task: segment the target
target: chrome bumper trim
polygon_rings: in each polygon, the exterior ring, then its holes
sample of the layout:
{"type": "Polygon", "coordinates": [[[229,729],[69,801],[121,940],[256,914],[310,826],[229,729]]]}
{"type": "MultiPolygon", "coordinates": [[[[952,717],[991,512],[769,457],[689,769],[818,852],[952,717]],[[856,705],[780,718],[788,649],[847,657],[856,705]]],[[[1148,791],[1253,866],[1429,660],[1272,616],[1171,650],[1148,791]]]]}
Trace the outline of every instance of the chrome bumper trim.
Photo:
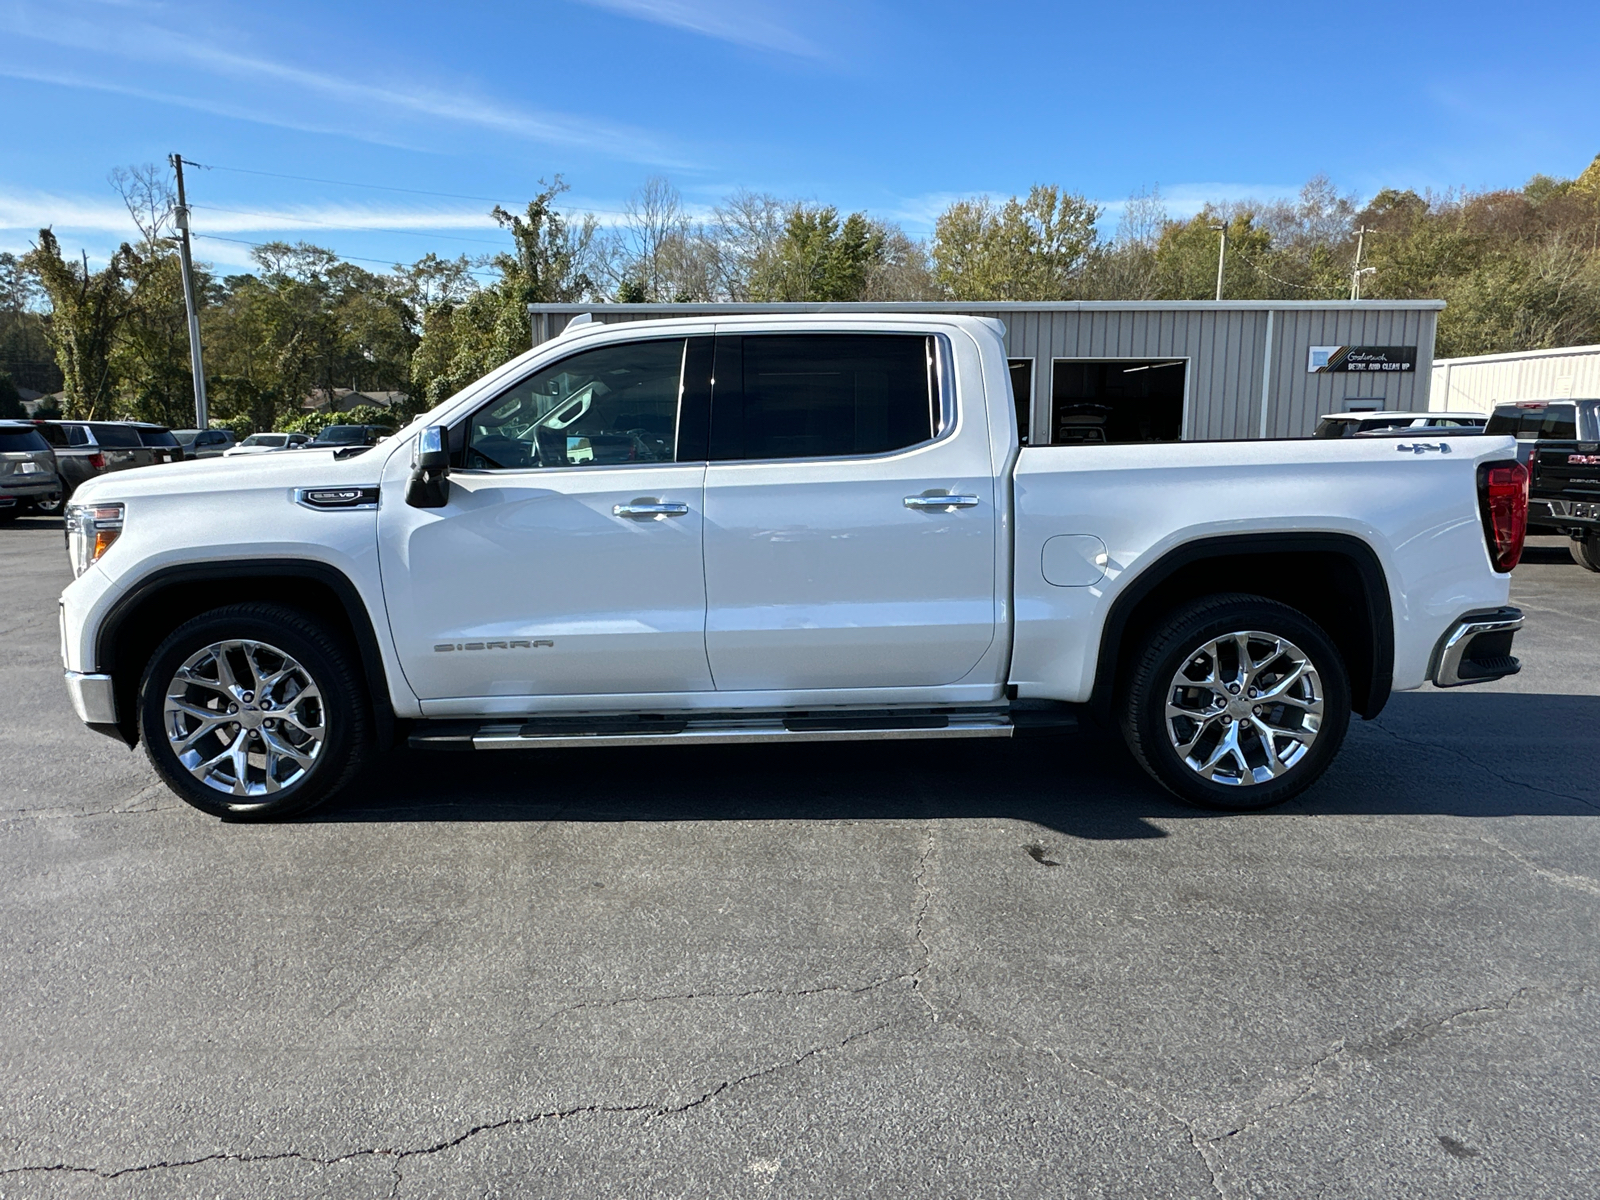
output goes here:
{"type": "Polygon", "coordinates": [[[1482,635],[1518,632],[1525,621],[1520,609],[1503,608],[1492,612],[1468,614],[1455,622],[1440,641],[1434,656],[1435,667],[1431,673],[1433,684],[1442,688],[1482,682],[1516,673],[1520,666],[1514,658],[1505,657],[1511,669],[1498,672],[1473,670],[1462,665],[1473,662],[1467,656],[1474,642],[1482,635]]]}
{"type": "Polygon", "coordinates": [[[112,678],[107,675],[89,674],[67,671],[64,673],[67,690],[74,709],[80,720],[89,725],[115,725],[117,721],[116,709],[112,678]]]}

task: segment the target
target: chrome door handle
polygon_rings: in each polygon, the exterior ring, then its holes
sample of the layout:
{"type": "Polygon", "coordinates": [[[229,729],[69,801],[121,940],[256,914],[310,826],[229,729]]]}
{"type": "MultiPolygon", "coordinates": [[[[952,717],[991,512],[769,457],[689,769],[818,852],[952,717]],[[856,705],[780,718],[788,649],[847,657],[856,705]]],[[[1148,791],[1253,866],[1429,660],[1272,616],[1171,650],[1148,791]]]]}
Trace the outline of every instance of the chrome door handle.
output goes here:
{"type": "Polygon", "coordinates": [[[905,507],[915,510],[926,510],[964,508],[974,507],[980,503],[980,497],[972,495],[947,494],[943,495],[920,495],[904,497],[903,503],[905,507]]]}
{"type": "Polygon", "coordinates": [[[613,507],[613,515],[621,517],[635,517],[656,518],[686,515],[689,511],[689,507],[686,503],[668,502],[664,503],[642,503],[618,504],[613,507]]]}

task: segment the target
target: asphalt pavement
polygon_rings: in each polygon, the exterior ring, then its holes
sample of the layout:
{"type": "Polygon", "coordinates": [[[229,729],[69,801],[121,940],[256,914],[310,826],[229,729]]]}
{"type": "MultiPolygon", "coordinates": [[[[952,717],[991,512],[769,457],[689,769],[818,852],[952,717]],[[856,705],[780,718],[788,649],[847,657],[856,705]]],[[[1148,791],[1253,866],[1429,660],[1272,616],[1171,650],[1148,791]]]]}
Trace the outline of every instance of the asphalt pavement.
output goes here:
{"type": "Polygon", "coordinates": [[[70,577],[58,524],[23,519],[0,538],[0,1197],[806,1197],[1589,1198],[1600,1194],[1600,585],[1547,540],[1515,574],[1513,600],[1527,610],[1522,676],[1492,686],[1396,696],[1377,721],[1357,722],[1332,772],[1300,800],[1267,814],[1210,816],[1169,803],[1115,744],[1088,730],[1018,741],[390,756],[352,794],[294,824],[223,825],[177,802],[138,754],[80,726],[60,685],[55,596],[70,577]]]}

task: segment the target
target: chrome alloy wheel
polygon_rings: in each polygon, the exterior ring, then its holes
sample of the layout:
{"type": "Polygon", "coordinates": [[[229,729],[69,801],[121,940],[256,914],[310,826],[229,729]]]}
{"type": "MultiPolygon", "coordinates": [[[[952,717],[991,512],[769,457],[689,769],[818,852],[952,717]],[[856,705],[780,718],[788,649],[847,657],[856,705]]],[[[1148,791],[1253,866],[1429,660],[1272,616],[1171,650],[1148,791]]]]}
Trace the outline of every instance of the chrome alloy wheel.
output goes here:
{"type": "Polygon", "coordinates": [[[1259,631],[1239,631],[1221,635],[1195,648],[1172,678],[1166,698],[1164,724],[1171,743],[1184,763],[1202,778],[1221,785],[1242,786],[1264,783],[1279,777],[1303,759],[1318,736],[1323,716],[1324,694],[1320,678],[1306,653],[1281,636],[1259,631]]]}
{"type": "Polygon", "coordinates": [[[179,762],[199,781],[217,792],[233,796],[270,796],[298,783],[314,765],[326,742],[325,715],[319,687],[308,671],[284,652],[262,641],[228,640],[211,644],[191,655],[176,671],[166,690],[162,720],[171,747],[179,762]]]}

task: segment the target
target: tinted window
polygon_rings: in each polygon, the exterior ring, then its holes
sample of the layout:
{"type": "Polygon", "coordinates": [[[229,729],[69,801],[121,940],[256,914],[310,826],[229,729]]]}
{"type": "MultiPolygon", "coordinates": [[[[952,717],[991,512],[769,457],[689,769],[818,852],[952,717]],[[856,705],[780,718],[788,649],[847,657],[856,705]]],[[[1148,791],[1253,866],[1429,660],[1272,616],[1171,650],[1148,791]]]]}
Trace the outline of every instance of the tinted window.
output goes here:
{"type": "Polygon", "coordinates": [[[1519,432],[1521,415],[1520,409],[1497,408],[1492,413],[1485,427],[1486,434],[1495,435],[1515,435],[1519,432]]]}
{"type": "Polygon", "coordinates": [[[90,428],[98,444],[103,447],[120,448],[138,448],[141,444],[137,431],[129,426],[109,424],[92,424],[90,428]]]}
{"type": "Polygon", "coordinates": [[[228,433],[217,431],[207,431],[200,434],[196,440],[197,444],[206,445],[213,445],[226,444],[229,439],[228,433]]]}
{"type": "Polygon", "coordinates": [[[38,431],[47,443],[53,446],[63,447],[69,445],[68,436],[65,430],[57,425],[46,423],[35,426],[38,431]]]}
{"type": "Polygon", "coordinates": [[[285,443],[288,435],[280,434],[252,434],[243,441],[242,445],[248,446],[282,447],[285,443]]]}
{"type": "Polygon", "coordinates": [[[1546,410],[1538,431],[1538,436],[1544,439],[1565,440],[1577,440],[1576,421],[1576,410],[1574,405],[1551,405],[1546,410]]]}
{"type": "Polygon", "coordinates": [[[710,455],[717,460],[758,460],[837,457],[883,453],[917,444],[933,438],[935,402],[929,337],[896,335],[803,334],[718,337],[710,455]]]}
{"type": "Polygon", "coordinates": [[[605,346],[573,355],[531,375],[473,414],[468,423],[464,466],[477,469],[509,469],[539,467],[573,467],[675,461],[680,388],[686,340],[664,339],[605,346]]]}
{"type": "Polygon", "coordinates": [[[0,426],[0,453],[43,451],[49,449],[49,444],[34,428],[21,426],[0,426]]]}
{"type": "Polygon", "coordinates": [[[366,427],[347,425],[327,426],[315,436],[314,441],[319,444],[347,445],[363,443],[366,439],[366,427]]]}
{"type": "Polygon", "coordinates": [[[86,427],[79,425],[71,425],[63,427],[67,436],[68,445],[76,447],[87,446],[94,444],[86,427]]]}
{"type": "Polygon", "coordinates": [[[142,444],[151,447],[162,447],[171,448],[179,445],[178,441],[170,431],[162,429],[145,429],[141,428],[137,432],[142,444]]]}
{"type": "Polygon", "coordinates": [[[1337,439],[1353,435],[1355,431],[1355,423],[1350,421],[1342,420],[1322,419],[1317,425],[1313,436],[1322,439],[1337,439]]]}
{"type": "Polygon", "coordinates": [[[197,431],[179,431],[172,435],[178,443],[184,446],[188,446],[195,443],[199,435],[197,431]]]}

